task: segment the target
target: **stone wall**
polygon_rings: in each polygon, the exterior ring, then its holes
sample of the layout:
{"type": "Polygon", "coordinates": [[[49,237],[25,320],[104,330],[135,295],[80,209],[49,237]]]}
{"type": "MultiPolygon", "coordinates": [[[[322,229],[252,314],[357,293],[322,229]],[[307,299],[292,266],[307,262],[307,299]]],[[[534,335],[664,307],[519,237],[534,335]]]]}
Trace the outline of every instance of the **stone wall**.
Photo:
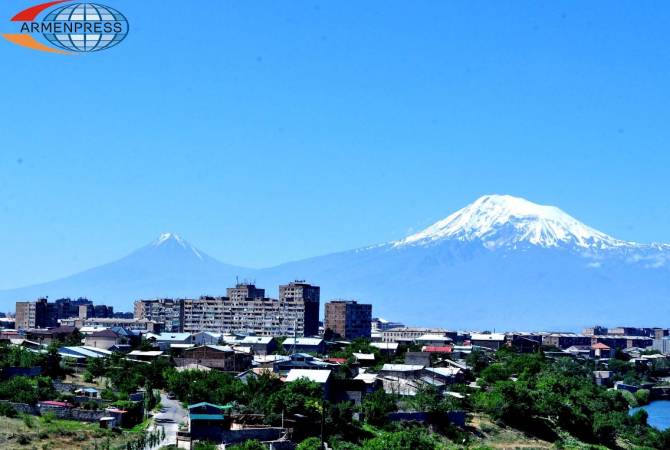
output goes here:
{"type": "Polygon", "coordinates": [[[75,408],[64,408],[44,405],[42,406],[37,406],[21,403],[17,403],[0,400],[0,403],[9,404],[19,413],[33,415],[42,415],[48,412],[53,413],[55,417],[60,419],[81,421],[84,422],[97,422],[100,418],[110,414],[102,410],[87,410],[75,408]]]}

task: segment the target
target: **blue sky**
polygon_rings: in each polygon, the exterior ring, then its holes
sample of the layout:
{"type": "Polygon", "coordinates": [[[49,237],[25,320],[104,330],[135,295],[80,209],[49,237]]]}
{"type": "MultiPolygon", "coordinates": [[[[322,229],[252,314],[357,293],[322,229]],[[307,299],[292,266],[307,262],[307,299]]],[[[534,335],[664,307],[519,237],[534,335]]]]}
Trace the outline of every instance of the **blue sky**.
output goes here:
{"type": "MultiPolygon", "coordinates": [[[[304,2],[111,0],[105,3],[122,11],[130,21],[131,35],[115,49],[76,58],[37,52],[0,42],[2,105],[0,119],[0,289],[52,279],[121,257],[165,231],[176,232],[221,261],[258,267],[399,238],[432,223],[486,193],[506,193],[558,206],[590,225],[625,240],[670,242],[669,141],[670,10],[664,2],[426,2],[304,2]]],[[[7,18],[32,3],[4,0],[0,6],[0,18],[7,18]]],[[[0,31],[12,31],[10,21],[1,19],[0,31]]]]}

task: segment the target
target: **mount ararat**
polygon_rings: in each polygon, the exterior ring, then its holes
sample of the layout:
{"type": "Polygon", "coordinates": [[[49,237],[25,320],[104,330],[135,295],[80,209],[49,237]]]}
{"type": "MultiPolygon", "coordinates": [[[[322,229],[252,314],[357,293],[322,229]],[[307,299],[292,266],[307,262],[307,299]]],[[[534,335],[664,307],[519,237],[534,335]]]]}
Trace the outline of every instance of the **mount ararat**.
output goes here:
{"type": "Polygon", "coordinates": [[[110,304],[121,310],[130,310],[133,300],[140,298],[221,295],[239,278],[253,280],[273,295],[279,285],[295,279],[302,279],[322,287],[322,303],[332,298],[353,298],[373,304],[374,314],[417,326],[441,326],[454,329],[574,330],[592,324],[663,326],[670,316],[670,244],[642,244],[620,240],[587,226],[556,207],[539,205],[520,198],[503,195],[487,195],[422,231],[393,242],[296,261],[265,269],[250,269],[221,263],[172,233],[163,234],[157,240],[119,260],[58,280],[22,288],[0,291],[0,301],[8,303],[45,296],[52,298],[85,296],[96,302],[110,304]]]}

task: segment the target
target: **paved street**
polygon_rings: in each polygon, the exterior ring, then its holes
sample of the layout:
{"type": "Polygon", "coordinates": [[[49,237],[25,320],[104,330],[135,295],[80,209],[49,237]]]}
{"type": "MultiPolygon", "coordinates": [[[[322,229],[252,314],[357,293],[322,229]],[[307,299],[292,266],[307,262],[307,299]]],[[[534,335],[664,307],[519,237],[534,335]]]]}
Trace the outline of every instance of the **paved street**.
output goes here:
{"type": "Polygon", "coordinates": [[[161,409],[155,413],[152,426],[149,428],[152,430],[162,427],[165,431],[165,440],[151,450],[154,450],[170,444],[176,444],[176,437],[180,422],[186,422],[188,414],[187,410],[182,407],[178,400],[174,400],[168,399],[166,395],[162,393],[161,396],[161,409]]]}

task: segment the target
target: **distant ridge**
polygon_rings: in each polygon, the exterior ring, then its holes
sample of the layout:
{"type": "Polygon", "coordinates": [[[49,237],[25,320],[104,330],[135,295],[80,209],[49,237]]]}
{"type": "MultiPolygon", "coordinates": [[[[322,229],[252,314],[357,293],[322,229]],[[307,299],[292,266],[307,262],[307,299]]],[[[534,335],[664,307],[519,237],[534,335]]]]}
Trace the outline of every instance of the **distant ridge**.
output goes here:
{"type": "Polygon", "coordinates": [[[178,297],[222,294],[239,279],[253,279],[275,297],[278,285],[298,278],[322,286],[322,303],[332,298],[357,298],[374,304],[374,314],[411,324],[478,329],[575,329],[596,323],[670,327],[670,283],[670,246],[663,244],[640,244],[621,240],[589,227],[556,207],[536,204],[521,198],[504,195],[487,195],[421,231],[396,241],[307,259],[258,270],[221,263],[173,233],[164,233],[148,245],[119,260],[59,280],[23,288],[0,291],[0,301],[11,302],[47,295],[51,298],[87,296],[98,302],[111,304],[119,309],[130,310],[134,299],[167,296],[178,297]]]}

